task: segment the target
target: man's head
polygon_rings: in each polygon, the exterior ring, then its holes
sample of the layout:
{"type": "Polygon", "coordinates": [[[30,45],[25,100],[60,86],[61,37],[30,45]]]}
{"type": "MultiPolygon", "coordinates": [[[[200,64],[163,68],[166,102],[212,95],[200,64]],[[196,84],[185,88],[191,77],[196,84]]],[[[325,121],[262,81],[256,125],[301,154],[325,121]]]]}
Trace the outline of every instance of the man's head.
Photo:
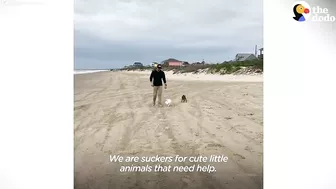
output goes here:
{"type": "Polygon", "coordinates": [[[162,69],[162,65],[160,64],[158,64],[156,68],[157,71],[160,71],[162,69]]]}

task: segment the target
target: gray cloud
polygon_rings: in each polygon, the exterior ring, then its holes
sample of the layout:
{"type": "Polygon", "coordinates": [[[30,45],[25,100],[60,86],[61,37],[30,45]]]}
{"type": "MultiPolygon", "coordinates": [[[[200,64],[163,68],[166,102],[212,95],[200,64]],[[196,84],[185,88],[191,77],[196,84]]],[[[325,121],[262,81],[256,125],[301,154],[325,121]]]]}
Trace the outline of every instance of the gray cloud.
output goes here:
{"type": "Polygon", "coordinates": [[[171,57],[188,61],[199,61],[204,60],[212,62],[223,61],[233,57],[237,52],[253,52],[254,45],[263,45],[263,27],[262,0],[237,1],[213,0],[209,1],[193,0],[162,0],[158,1],[150,0],[76,0],[75,5],[75,68],[97,68],[118,67],[138,61],[148,64],[153,61],[159,61],[171,57]]]}

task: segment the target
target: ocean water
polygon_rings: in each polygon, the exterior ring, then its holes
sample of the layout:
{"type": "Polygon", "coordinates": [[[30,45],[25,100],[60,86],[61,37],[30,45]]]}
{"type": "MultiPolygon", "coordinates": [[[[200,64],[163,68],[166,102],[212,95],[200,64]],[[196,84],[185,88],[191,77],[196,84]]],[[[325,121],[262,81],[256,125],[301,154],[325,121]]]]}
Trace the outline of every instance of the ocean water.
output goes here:
{"type": "Polygon", "coordinates": [[[80,74],[84,74],[91,73],[99,72],[110,71],[108,70],[74,70],[74,75],[80,74]]]}

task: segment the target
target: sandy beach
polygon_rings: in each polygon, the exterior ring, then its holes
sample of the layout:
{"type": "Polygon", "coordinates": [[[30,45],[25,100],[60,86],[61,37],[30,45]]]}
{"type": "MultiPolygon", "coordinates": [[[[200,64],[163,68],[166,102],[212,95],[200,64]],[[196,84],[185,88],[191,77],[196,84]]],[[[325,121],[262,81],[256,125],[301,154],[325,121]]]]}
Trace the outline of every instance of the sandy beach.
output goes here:
{"type": "MultiPolygon", "coordinates": [[[[262,76],[219,76],[202,74],[198,75],[174,75],[167,72],[168,88],[163,93],[163,99],[170,98],[173,103],[171,107],[152,107],[152,89],[147,72],[102,72],[87,74],[75,75],[74,102],[74,137],[75,175],[75,189],[197,189],[263,189],[263,87],[262,76]],[[135,156],[197,156],[224,155],[228,157],[228,163],[203,163],[205,167],[209,164],[216,166],[216,172],[212,173],[202,172],[137,172],[123,173],[119,171],[121,165],[130,164],[110,162],[110,155],[135,156]],[[179,103],[183,94],[187,96],[189,103],[179,103]]],[[[187,166],[193,164],[186,163],[169,163],[173,165],[187,166]]],[[[156,163],[131,163],[135,165],[143,165],[156,163]]]]}

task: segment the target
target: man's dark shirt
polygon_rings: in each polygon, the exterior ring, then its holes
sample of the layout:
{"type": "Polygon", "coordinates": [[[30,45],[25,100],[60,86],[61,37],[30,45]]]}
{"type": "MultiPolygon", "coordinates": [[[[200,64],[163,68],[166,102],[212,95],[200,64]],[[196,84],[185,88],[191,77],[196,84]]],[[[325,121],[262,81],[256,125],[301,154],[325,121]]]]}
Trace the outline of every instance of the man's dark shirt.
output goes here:
{"type": "Polygon", "coordinates": [[[154,70],[154,72],[153,70],[150,76],[150,82],[153,82],[153,85],[156,86],[162,86],[162,79],[165,84],[166,82],[165,74],[162,70],[158,71],[154,70]]]}

